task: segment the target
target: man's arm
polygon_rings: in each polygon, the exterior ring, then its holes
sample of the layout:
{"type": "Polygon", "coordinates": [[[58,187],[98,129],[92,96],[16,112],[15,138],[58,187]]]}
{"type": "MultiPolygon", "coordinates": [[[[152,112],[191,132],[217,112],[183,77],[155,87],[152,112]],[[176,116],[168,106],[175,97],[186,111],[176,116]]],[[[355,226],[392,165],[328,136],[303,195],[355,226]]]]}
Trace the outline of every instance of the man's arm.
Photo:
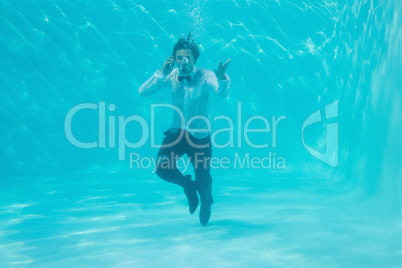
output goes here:
{"type": "Polygon", "coordinates": [[[225,80],[222,80],[218,79],[216,75],[211,71],[210,73],[209,71],[209,76],[207,79],[207,83],[218,96],[225,98],[227,98],[230,84],[230,79],[228,75],[226,73],[225,76],[225,80]]]}
{"type": "Polygon", "coordinates": [[[172,54],[164,63],[161,71],[157,70],[151,78],[150,78],[140,87],[139,92],[140,95],[146,97],[160,90],[169,86],[170,75],[172,70],[173,70],[174,61],[174,57],[172,54]]]}
{"type": "Polygon", "coordinates": [[[158,70],[153,74],[153,76],[152,77],[148,79],[145,83],[143,83],[139,90],[139,94],[144,97],[145,97],[149,96],[158,91],[169,86],[169,78],[162,73],[158,70]]]}
{"type": "Polygon", "coordinates": [[[215,68],[215,73],[211,72],[209,72],[209,77],[207,78],[207,82],[210,87],[220,96],[226,98],[227,98],[228,94],[228,90],[230,85],[230,79],[228,75],[226,74],[226,70],[230,61],[230,58],[229,60],[224,63],[223,65],[221,61],[218,66],[218,70],[216,69],[215,68]]]}

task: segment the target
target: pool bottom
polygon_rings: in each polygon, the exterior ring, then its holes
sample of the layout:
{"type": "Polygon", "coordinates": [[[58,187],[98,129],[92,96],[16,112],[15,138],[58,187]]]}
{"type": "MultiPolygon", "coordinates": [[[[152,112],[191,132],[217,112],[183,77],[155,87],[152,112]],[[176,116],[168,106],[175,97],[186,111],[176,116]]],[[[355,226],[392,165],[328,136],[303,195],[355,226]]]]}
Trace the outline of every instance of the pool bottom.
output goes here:
{"type": "Polygon", "coordinates": [[[381,208],[377,201],[362,197],[353,187],[340,189],[336,178],[324,178],[311,174],[303,174],[299,172],[262,174],[258,172],[233,175],[227,175],[223,172],[214,174],[214,186],[213,190],[215,201],[210,222],[205,228],[198,221],[198,211],[193,215],[189,215],[185,197],[182,190],[157,178],[155,174],[117,172],[113,173],[92,173],[79,175],[47,178],[23,178],[15,179],[3,187],[5,193],[1,195],[1,221],[0,264],[7,267],[19,266],[34,267],[86,267],[90,266],[137,267],[158,267],[162,264],[177,267],[385,267],[393,267],[401,262],[401,223],[390,209],[381,208]]]}

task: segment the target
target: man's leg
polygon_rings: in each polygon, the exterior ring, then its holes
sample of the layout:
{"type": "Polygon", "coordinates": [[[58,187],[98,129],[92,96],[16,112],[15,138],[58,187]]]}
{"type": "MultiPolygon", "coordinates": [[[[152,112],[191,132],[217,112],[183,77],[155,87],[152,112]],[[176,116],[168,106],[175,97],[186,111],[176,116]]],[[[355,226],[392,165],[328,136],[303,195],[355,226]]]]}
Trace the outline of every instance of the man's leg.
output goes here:
{"type": "Polygon", "coordinates": [[[195,175],[195,179],[198,184],[198,191],[200,196],[201,202],[200,217],[200,221],[202,225],[206,225],[209,220],[211,212],[211,205],[213,204],[212,189],[212,178],[210,172],[210,163],[212,152],[210,136],[202,139],[196,140],[194,137],[192,140],[195,144],[202,145],[208,145],[204,148],[192,148],[191,152],[188,156],[194,168],[195,175]]]}
{"type": "Polygon", "coordinates": [[[195,181],[191,180],[191,176],[189,175],[184,176],[177,167],[176,162],[185,152],[186,148],[183,138],[180,138],[180,134],[171,134],[168,130],[164,133],[166,137],[163,139],[161,148],[159,149],[156,170],[156,174],[161,178],[166,181],[182,186],[187,197],[189,205],[189,210],[192,215],[198,206],[199,200],[196,191],[197,187],[195,181]]]}
{"type": "Polygon", "coordinates": [[[183,186],[185,179],[183,175],[178,169],[176,163],[177,159],[181,157],[184,153],[183,142],[180,140],[178,135],[172,135],[168,131],[164,132],[165,136],[162,142],[162,144],[158,152],[157,159],[156,174],[161,178],[169,182],[177,184],[183,186]]]}

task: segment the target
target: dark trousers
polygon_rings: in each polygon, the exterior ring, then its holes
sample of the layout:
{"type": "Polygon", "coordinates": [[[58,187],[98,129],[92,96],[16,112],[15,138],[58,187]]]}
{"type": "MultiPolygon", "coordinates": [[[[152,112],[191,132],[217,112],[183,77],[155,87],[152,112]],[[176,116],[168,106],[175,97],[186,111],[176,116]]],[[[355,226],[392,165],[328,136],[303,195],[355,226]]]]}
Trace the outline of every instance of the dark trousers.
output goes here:
{"type": "Polygon", "coordinates": [[[186,183],[186,178],[177,167],[176,161],[185,154],[187,155],[194,169],[195,176],[195,180],[198,184],[198,189],[200,194],[204,193],[210,196],[211,192],[212,178],[210,174],[210,163],[212,152],[210,135],[204,138],[200,139],[195,138],[186,130],[181,129],[176,133],[170,129],[164,132],[165,135],[158,153],[158,158],[156,170],[157,175],[164,180],[184,187],[186,183]]]}

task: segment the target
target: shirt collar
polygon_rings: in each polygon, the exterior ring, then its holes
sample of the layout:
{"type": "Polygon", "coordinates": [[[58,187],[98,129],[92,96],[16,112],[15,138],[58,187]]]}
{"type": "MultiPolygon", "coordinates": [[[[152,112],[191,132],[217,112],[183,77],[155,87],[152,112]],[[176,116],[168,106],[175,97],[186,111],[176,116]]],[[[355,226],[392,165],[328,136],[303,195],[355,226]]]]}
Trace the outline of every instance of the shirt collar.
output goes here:
{"type": "Polygon", "coordinates": [[[196,72],[196,68],[194,65],[193,70],[187,75],[191,77],[192,80],[196,72]]]}
{"type": "MultiPolygon", "coordinates": [[[[184,76],[190,76],[191,77],[191,81],[192,80],[197,70],[196,65],[195,67],[194,65],[193,70],[188,74],[184,76]]],[[[180,76],[179,73],[178,71],[178,76],[180,76]]]]}

